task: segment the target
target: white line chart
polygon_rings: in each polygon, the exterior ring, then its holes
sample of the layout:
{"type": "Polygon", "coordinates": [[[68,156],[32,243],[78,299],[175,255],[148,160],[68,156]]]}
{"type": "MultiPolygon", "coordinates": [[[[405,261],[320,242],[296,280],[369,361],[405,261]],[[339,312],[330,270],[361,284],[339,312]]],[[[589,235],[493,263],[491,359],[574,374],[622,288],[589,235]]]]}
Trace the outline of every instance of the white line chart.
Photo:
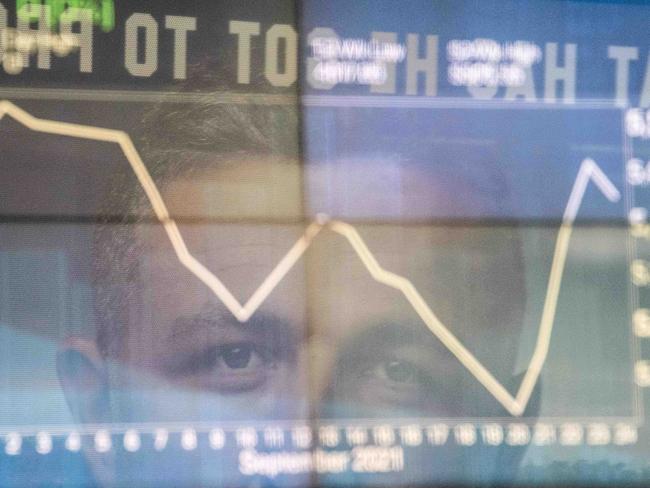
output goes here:
{"type": "Polygon", "coordinates": [[[320,215],[315,219],[244,304],[240,303],[221,280],[191,254],[175,221],[171,216],[157,187],[128,134],[122,131],[36,118],[6,99],[0,102],[0,120],[8,115],[29,129],[37,132],[114,143],[120,146],[141,186],[144,190],[158,220],[162,224],[180,263],[204,283],[242,324],[249,320],[286,275],[301,258],[318,234],[324,229],[337,233],[347,240],[373,279],[402,293],[426,326],[457,359],[512,416],[518,417],[523,415],[542,370],[548,354],[564,270],[574,223],[589,183],[593,183],[610,202],[617,202],[622,195],[592,159],[585,159],[581,164],[568,200],[556,240],[538,333],[532,357],[516,394],[512,395],[493,375],[438,318],[411,281],[382,267],[355,228],[350,224],[320,215]]]}

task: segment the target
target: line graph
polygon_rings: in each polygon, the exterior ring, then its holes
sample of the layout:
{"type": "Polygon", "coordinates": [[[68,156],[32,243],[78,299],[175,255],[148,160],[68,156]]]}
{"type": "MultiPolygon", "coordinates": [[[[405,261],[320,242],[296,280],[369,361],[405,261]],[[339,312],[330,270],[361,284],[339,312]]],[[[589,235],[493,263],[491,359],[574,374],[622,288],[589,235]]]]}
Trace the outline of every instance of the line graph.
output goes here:
{"type": "Polygon", "coordinates": [[[622,195],[592,159],[585,159],[581,164],[568,200],[556,240],[538,333],[532,357],[517,392],[514,396],[493,375],[438,318],[410,280],[383,268],[377,260],[357,230],[350,224],[319,214],[244,304],[240,303],[220,279],[191,254],[175,221],[171,216],[157,187],[128,134],[122,131],[36,118],[9,101],[0,101],[0,121],[6,114],[32,131],[119,144],[158,219],[162,225],[180,263],[211,290],[237,320],[243,323],[249,320],[303,255],[321,231],[327,229],[342,236],[350,245],[375,281],[401,292],[427,327],[458,360],[513,417],[523,415],[542,370],[548,354],[564,270],[574,223],[589,183],[593,183],[611,203],[618,201],[622,195]]]}

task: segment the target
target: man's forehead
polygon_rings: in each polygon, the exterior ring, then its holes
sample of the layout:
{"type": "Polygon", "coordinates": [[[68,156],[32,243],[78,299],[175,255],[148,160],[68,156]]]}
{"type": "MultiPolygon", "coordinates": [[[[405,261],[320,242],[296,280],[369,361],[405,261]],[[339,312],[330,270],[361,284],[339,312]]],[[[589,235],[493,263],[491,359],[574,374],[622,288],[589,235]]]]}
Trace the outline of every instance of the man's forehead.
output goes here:
{"type": "Polygon", "coordinates": [[[212,153],[193,153],[184,163],[177,175],[168,179],[163,183],[161,193],[173,218],[246,220],[251,219],[290,219],[294,220],[302,216],[303,196],[303,186],[301,168],[296,160],[268,156],[235,154],[236,155],[219,155],[212,153]]]}
{"type": "MultiPolygon", "coordinates": [[[[173,218],[177,220],[189,252],[218,277],[242,305],[252,295],[305,231],[302,172],[295,161],[239,155],[219,158],[212,154],[194,155],[203,159],[197,170],[187,169],[161,186],[163,196],[173,218]],[[294,224],[277,223],[286,219],[294,224]]],[[[480,303],[478,308],[470,311],[466,304],[466,268],[482,269],[478,274],[488,282],[504,283],[501,274],[522,274],[515,249],[519,241],[500,229],[448,229],[437,226],[405,226],[397,225],[359,226],[358,230],[382,266],[411,280],[434,310],[456,328],[466,327],[466,320],[445,310],[465,310],[483,318],[483,325],[501,321],[506,314],[495,314],[493,304],[480,303]]],[[[324,230],[307,252],[293,267],[265,302],[264,307],[304,330],[308,316],[311,330],[338,339],[391,316],[417,322],[418,318],[398,291],[377,283],[345,240],[324,230]]],[[[162,230],[162,225],[145,237],[151,251],[145,258],[149,274],[156,277],[152,298],[166,303],[154,313],[166,313],[170,316],[197,313],[207,303],[219,302],[219,298],[195,277],[182,268],[162,230]]],[[[492,286],[491,298],[506,300],[516,294],[510,286],[492,286]]],[[[520,324],[501,325],[518,328],[520,324]]]]}

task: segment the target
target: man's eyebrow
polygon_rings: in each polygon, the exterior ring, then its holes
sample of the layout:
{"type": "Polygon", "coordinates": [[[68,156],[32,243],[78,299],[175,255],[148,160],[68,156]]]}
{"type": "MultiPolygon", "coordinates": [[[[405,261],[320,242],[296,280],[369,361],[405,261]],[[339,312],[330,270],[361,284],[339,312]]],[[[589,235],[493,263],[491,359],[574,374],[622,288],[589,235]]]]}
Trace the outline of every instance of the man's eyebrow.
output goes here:
{"type": "MultiPolygon", "coordinates": [[[[268,344],[275,349],[283,351],[287,354],[293,354],[298,343],[304,339],[295,325],[291,321],[270,313],[258,312],[248,321],[244,323],[237,321],[231,314],[221,310],[205,310],[194,314],[177,318],[168,337],[169,340],[176,340],[181,337],[199,332],[204,333],[208,331],[240,331],[253,337],[258,341],[268,344]]],[[[305,329],[303,335],[307,334],[305,329]]]]}
{"type": "Polygon", "coordinates": [[[429,333],[422,327],[409,322],[390,320],[385,320],[368,324],[364,327],[360,327],[360,331],[351,338],[349,342],[355,344],[359,343],[370,344],[376,343],[383,344],[389,343],[399,345],[410,344],[416,342],[431,342],[429,333]]]}
{"type": "Polygon", "coordinates": [[[201,330],[210,329],[218,329],[239,327],[244,325],[237,322],[235,318],[221,311],[214,311],[212,312],[202,311],[194,314],[180,316],[174,320],[171,331],[168,335],[168,339],[172,340],[201,330]]]}
{"type": "Polygon", "coordinates": [[[347,340],[338,353],[341,363],[358,362],[375,358],[378,351],[385,351],[388,347],[392,348],[411,345],[421,345],[436,351],[437,354],[444,355],[446,351],[439,342],[433,339],[431,334],[421,326],[412,322],[396,321],[381,321],[361,327],[359,332],[347,340]]]}

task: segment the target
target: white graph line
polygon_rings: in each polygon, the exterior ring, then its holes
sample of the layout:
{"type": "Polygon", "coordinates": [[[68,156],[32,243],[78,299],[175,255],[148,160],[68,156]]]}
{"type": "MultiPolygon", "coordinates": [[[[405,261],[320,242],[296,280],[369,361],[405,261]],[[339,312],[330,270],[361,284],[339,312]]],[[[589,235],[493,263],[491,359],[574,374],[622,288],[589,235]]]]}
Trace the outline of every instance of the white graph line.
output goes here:
{"type": "Polygon", "coordinates": [[[307,230],[254,293],[243,307],[222,282],[189,252],[175,221],[170,217],[169,212],[155,184],[129,136],[125,132],[88,126],[38,119],[10,102],[5,100],[0,102],[0,120],[7,114],[33,131],[65,136],[116,143],[121,147],[132,169],[145,192],[157,218],[163,225],[166,233],[180,262],[200,280],[217,296],[239,321],[244,322],[250,318],[309,246],[310,242],[322,228],[322,224],[316,222],[309,226],[307,230]]]}
{"type": "Polygon", "coordinates": [[[593,182],[609,201],[614,202],[620,200],[620,193],[593,160],[585,158],[580,167],[566,207],[557,237],[537,340],[532,357],[517,394],[513,396],[482,364],[437,317],[412,283],[406,278],[386,270],[379,264],[355,228],[341,221],[329,221],[326,216],[319,215],[260,285],[243,306],[219,279],[190,253],[175,222],[171,217],[159,192],[130,138],[125,132],[82,125],[39,119],[26,112],[7,100],[0,102],[0,121],[6,114],[33,131],[115,143],[121,147],[133,171],[141,184],[158,219],[162,224],[180,262],[210,289],[240,322],[246,322],[257,310],[309,247],[312,241],[324,227],[343,236],[349,243],[371,275],[373,279],[402,293],[428,328],[459,361],[495,398],[512,416],[521,416],[524,412],[547,357],[551,339],[559,293],[573,225],[589,182],[593,182]]]}

